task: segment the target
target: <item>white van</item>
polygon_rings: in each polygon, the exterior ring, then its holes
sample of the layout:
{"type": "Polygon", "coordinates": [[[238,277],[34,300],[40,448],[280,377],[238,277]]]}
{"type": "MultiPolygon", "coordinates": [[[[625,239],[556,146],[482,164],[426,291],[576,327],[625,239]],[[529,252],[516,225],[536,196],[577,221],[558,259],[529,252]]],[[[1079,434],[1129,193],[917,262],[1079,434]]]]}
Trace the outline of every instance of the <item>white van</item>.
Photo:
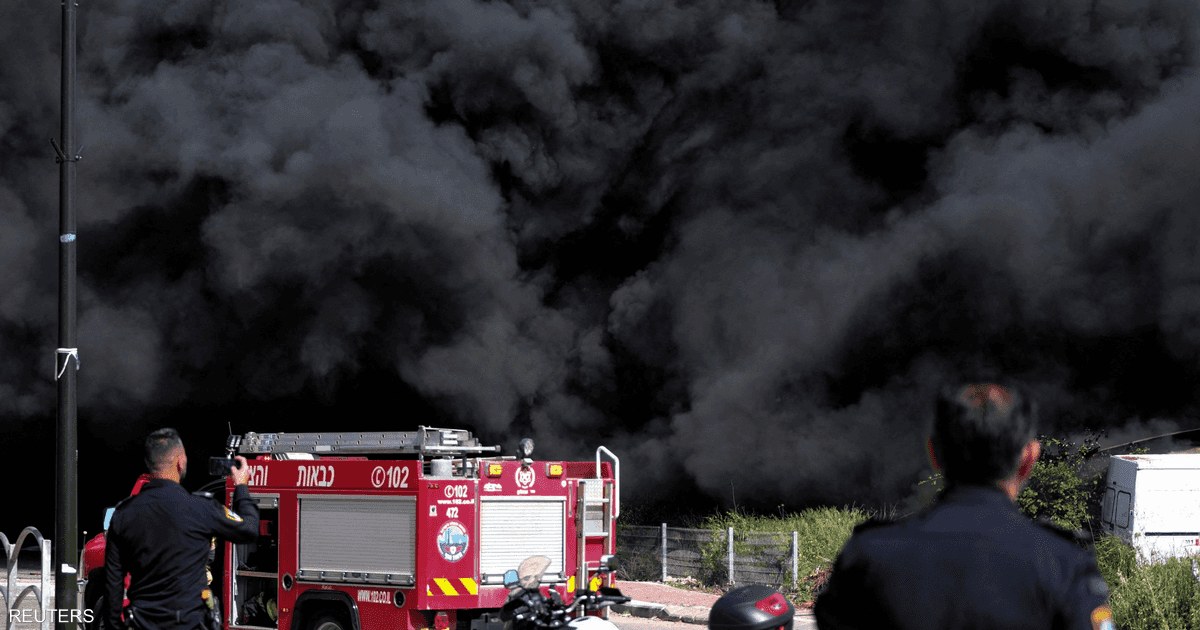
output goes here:
{"type": "Polygon", "coordinates": [[[1200,555],[1200,454],[1160,454],[1156,455],[1118,455],[1110,458],[1101,512],[1101,526],[1104,531],[1119,536],[1137,550],[1141,560],[1200,555]]]}

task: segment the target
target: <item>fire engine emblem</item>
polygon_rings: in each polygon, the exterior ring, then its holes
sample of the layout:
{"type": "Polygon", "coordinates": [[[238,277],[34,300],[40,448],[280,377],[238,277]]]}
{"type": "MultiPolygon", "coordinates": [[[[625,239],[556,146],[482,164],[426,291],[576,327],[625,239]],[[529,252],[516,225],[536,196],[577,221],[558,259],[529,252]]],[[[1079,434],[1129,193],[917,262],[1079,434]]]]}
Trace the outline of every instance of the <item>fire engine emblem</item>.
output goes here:
{"type": "Polygon", "coordinates": [[[534,485],[535,477],[533,469],[529,467],[520,467],[515,474],[515,480],[518,487],[522,489],[529,489],[534,485]]]}
{"type": "Polygon", "coordinates": [[[455,562],[464,557],[469,543],[469,537],[463,525],[456,521],[448,521],[440,530],[437,537],[438,549],[443,558],[450,562],[455,562]]]}

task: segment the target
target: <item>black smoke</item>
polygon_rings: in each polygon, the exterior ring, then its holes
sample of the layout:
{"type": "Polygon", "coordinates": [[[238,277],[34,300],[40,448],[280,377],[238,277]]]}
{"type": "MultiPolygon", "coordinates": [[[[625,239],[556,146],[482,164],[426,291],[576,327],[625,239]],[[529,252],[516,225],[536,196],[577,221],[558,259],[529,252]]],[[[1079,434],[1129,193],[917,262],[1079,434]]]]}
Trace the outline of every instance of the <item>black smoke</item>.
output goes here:
{"type": "MultiPolygon", "coordinates": [[[[1068,435],[1089,427],[1133,430],[1152,417],[1186,429],[1195,424],[1200,351],[1200,121],[1196,7],[1181,0],[1089,0],[700,2],[263,0],[98,0],[80,3],[79,331],[82,528],[97,527],[90,509],[119,500],[137,470],[139,437],[156,426],[177,425],[188,442],[196,478],[227,432],[406,429],[421,425],[466,427],[505,447],[533,435],[541,457],[588,457],[601,442],[622,455],[627,496],[792,506],[900,501],[924,471],[922,443],[932,396],[940,385],[966,378],[1007,376],[1025,381],[1041,401],[1046,432],[1068,435]]],[[[5,532],[33,522],[49,531],[53,453],[57,173],[46,138],[57,134],[59,8],[17,0],[0,12],[0,410],[6,478],[28,477],[29,514],[5,515],[5,532]]]]}

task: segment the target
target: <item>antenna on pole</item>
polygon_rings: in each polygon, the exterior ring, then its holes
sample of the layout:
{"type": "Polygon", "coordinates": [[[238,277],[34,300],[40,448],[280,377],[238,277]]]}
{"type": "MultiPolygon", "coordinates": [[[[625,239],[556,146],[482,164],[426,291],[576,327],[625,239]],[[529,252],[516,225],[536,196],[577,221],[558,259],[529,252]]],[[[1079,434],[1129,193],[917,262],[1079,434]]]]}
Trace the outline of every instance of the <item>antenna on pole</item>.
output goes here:
{"type": "MultiPolygon", "coordinates": [[[[60,172],[59,263],[58,346],[55,356],[55,375],[58,390],[56,468],[56,516],[54,544],[55,590],[55,608],[60,611],[77,610],[78,532],[77,495],[77,464],[78,460],[76,378],[80,363],[76,341],[76,273],[77,251],[74,195],[76,164],[80,158],[75,144],[74,125],[76,53],[76,0],[62,0],[61,110],[60,141],[51,140],[60,172]]],[[[56,630],[76,630],[75,616],[56,616],[56,630]]]]}

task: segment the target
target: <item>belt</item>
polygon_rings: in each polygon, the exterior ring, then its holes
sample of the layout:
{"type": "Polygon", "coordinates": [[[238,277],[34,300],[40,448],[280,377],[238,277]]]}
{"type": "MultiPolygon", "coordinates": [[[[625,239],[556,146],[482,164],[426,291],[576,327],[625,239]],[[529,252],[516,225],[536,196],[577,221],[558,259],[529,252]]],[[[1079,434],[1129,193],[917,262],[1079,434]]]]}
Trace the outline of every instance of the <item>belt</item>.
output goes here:
{"type": "MultiPolygon", "coordinates": [[[[126,623],[131,630],[159,630],[156,628],[145,623],[144,615],[135,607],[131,605],[124,609],[125,613],[126,623]]],[[[174,612],[176,625],[182,625],[184,616],[190,611],[175,610],[170,612],[174,612]]]]}

